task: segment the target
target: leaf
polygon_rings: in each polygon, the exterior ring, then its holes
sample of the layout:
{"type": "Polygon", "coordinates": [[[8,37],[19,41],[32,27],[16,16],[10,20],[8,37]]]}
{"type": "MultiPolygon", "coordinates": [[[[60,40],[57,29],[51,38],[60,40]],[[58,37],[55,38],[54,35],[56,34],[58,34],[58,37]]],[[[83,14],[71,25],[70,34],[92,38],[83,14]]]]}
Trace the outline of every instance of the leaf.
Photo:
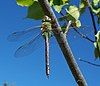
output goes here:
{"type": "Polygon", "coordinates": [[[79,9],[75,6],[69,6],[69,7],[68,11],[66,8],[67,13],[71,15],[71,16],[77,20],[79,19],[80,15],[79,9]]]}
{"type": "Polygon", "coordinates": [[[51,7],[53,4],[53,0],[48,0],[50,4],[51,7]]]}
{"type": "Polygon", "coordinates": [[[98,31],[96,35],[95,35],[97,39],[97,40],[95,41],[100,42],[100,31],[98,31]]]}
{"type": "Polygon", "coordinates": [[[63,5],[57,6],[59,5],[54,5],[56,6],[53,6],[56,12],[57,11],[59,14],[62,9],[63,5]]]}
{"type": "Polygon", "coordinates": [[[68,3],[69,0],[53,0],[53,5],[65,5],[63,4],[68,3]]]}
{"type": "Polygon", "coordinates": [[[96,60],[98,58],[100,58],[100,42],[96,42],[94,43],[95,47],[95,48],[94,52],[96,60]]]}
{"type": "Polygon", "coordinates": [[[44,17],[44,13],[39,3],[35,1],[29,8],[28,6],[28,11],[27,18],[34,19],[39,20],[37,19],[42,19],[44,17]]]}
{"type": "Polygon", "coordinates": [[[99,58],[100,58],[100,31],[97,31],[99,32],[95,35],[97,39],[95,43],[94,44],[95,48],[94,52],[96,59],[99,58]]]}
{"type": "Polygon", "coordinates": [[[67,3],[69,0],[62,0],[63,4],[67,3]]]}
{"type": "Polygon", "coordinates": [[[98,51],[98,48],[95,48],[94,52],[96,60],[98,58],[100,58],[100,51],[98,51]]]}
{"type": "Polygon", "coordinates": [[[93,2],[94,6],[98,5],[100,2],[100,0],[93,0],[93,2]]]}
{"type": "Polygon", "coordinates": [[[34,0],[16,0],[17,4],[21,6],[31,6],[33,4],[34,0]]]}
{"type": "Polygon", "coordinates": [[[62,0],[53,0],[53,5],[62,5],[63,4],[62,0]]]}
{"type": "Polygon", "coordinates": [[[93,6],[91,6],[92,11],[97,15],[99,14],[100,16],[99,12],[100,14],[100,8],[96,8],[93,6]]]}
{"type": "Polygon", "coordinates": [[[59,14],[60,12],[61,11],[63,6],[67,5],[69,0],[50,0],[50,5],[54,7],[55,11],[57,11],[59,14]]]}
{"type": "Polygon", "coordinates": [[[75,23],[77,28],[81,27],[81,23],[80,20],[76,20],[75,23]]]}

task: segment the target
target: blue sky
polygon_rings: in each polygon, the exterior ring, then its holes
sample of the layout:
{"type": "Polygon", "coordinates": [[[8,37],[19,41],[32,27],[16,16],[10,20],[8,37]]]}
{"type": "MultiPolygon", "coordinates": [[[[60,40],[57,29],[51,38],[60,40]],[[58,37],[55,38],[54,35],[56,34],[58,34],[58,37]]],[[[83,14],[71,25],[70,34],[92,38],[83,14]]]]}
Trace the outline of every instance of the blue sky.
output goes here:
{"type": "MultiPolygon", "coordinates": [[[[14,84],[17,86],[27,86],[31,85],[36,86],[76,86],[76,83],[72,75],[60,49],[55,39],[53,38],[51,39],[50,50],[50,62],[51,71],[50,78],[48,79],[46,78],[45,71],[44,48],[43,46],[35,50],[34,53],[26,57],[19,58],[15,58],[14,55],[14,53],[18,47],[24,43],[25,42],[8,42],[7,40],[7,36],[13,32],[16,31],[20,30],[24,30],[26,28],[31,26],[35,26],[40,25],[40,22],[27,19],[23,19],[26,15],[27,9],[21,7],[16,4],[15,0],[5,0],[7,1],[2,0],[0,4],[0,86],[2,86],[2,83],[6,81],[7,82],[10,84],[14,84]]],[[[95,62],[93,51],[94,53],[94,49],[93,44],[79,37],[76,39],[74,38],[72,34],[76,32],[73,31],[72,33],[71,30],[68,34],[68,41],[75,57],[76,61],[77,61],[82,72],[86,79],[89,86],[99,86],[100,84],[100,68],[95,67],[82,62],[78,61],[78,58],[82,58],[89,61],[99,64],[100,64],[100,63],[97,59],[95,62]]],[[[88,11],[86,15],[85,13],[85,18],[82,17],[81,20],[82,20],[84,25],[89,26],[89,28],[91,31],[92,26],[90,18],[88,15],[88,11]]],[[[93,38],[93,35],[89,34],[90,37],[93,38]]],[[[86,32],[89,31],[86,29],[85,33],[86,32]]]]}

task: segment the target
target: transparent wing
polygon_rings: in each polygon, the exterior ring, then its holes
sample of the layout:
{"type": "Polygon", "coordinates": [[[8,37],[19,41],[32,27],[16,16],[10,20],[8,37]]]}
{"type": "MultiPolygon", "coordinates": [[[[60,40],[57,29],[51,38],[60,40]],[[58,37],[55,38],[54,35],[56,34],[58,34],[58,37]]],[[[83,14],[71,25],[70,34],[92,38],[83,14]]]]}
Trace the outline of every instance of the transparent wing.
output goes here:
{"type": "Polygon", "coordinates": [[[43,45],[43,38],[41,33],[39,34],[33,39],[27,43],[21,46],[17,49],[15,53],[15,57],[23,57],[28,55],[34,52],[38,47],[43,45]]]}
{"type": "Polygon", "coordinates": [[[40,26],[35,26],[37,27],[31,27],[27,29],[22,31],[14,32],[7,37],[7,40],[11,42],[17,42],[15,41],[26,39],[30,37],[33,37],[38,34],[41,30],[40,29],[39,30],[40,26]]]}

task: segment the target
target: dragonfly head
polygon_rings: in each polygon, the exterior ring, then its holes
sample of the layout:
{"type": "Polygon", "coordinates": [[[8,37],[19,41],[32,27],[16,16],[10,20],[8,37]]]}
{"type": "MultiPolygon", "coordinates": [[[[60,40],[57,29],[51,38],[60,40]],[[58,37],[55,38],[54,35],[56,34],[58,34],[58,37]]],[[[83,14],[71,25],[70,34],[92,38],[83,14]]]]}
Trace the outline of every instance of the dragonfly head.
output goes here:
{"type": "Polygon", "coordinates": [[[51,22],[51,18],[49,18],[49,17],[45,15],[43,19],[42,18],[42,22],[51,22]]]}

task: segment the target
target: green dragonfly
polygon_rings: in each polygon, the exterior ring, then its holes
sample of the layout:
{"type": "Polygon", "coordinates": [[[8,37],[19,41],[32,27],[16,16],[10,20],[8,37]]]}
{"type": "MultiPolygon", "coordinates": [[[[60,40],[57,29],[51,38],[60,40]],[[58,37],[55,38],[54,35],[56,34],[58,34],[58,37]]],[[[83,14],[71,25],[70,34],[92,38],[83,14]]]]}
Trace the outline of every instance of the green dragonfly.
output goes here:
{"type": "Polygon", "coordinates": [[[50,71],[49,63],[50,65],[49,56],[49,41],[52,35],[53,35],[50,21],[52,20],[48,17],[46,16],[45,16],[42,21],[42,25],[40,26],[36,26],[36,27],[21,31],[15,32],[9,35],[7,39],[12,42],[20,40],[22,38],[26,38],[27,36],[27,39],[30,35],[30,34],[34,36],[31,37],[33,37],[31,40],[18,48],[15,53],[15,57],[21,57],[26,56],[32,53],[33,53],[36,48],[36,45],[37,47],[40,40],[41,42],[41,38],[43,40],[44,38],[45,44],[45,59],[46,71],[46,75],[49,79],[50,71]],[[39,32],[36,34],[37,29],[39,32]],[[35,37],[34,35],[34,33],[36,35],[35,37]],[[40,28],[42,29],[39,29],[40,28]]]}

